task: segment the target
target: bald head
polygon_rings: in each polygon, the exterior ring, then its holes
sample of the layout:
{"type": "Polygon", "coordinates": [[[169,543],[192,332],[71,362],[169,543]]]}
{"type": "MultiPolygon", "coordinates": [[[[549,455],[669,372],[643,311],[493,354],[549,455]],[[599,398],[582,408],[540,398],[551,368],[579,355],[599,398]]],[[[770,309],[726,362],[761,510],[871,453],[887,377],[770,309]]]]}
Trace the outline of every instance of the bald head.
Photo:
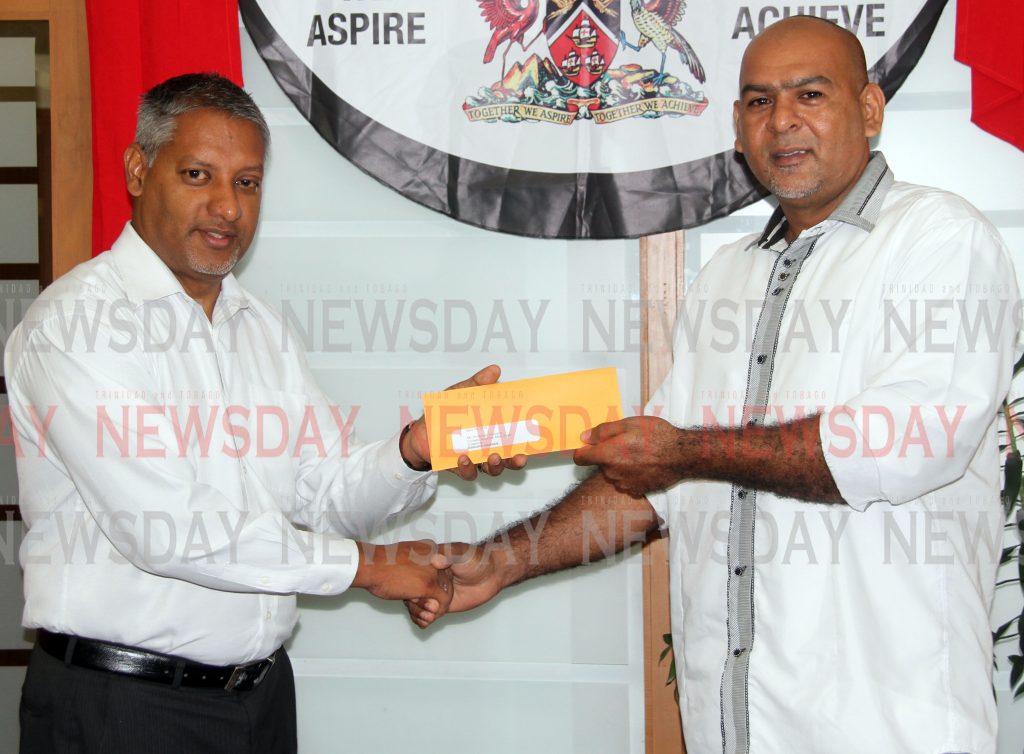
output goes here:
{"type": "Polygon", "coordinates": [[[815,16],[793,16],[770,25],[749,44],[744,54],[741,69],[741,87],[744,76],[742,71],[751,57],[763,54],[772,54],[780,48],[801,51],[809,56],[820,55],[825,52],[839,61],[850,78],[850,83],[859,90],[868,83],[867,67],[863,48],[855,34],[831,22],[815,16]]]}

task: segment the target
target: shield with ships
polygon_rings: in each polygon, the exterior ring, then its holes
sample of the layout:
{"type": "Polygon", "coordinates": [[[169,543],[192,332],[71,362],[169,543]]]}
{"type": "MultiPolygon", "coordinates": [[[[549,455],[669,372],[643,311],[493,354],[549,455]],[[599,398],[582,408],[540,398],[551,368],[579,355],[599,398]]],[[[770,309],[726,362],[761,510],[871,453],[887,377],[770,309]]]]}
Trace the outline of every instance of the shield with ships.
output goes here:
{"type": "Polygon", "coordinates": [[[620,23],[620,0],[546,0],[544,30],[552,60],[566,78],[580,86],[589,88],[603,76],[615,55],[619,45],[620,23]]]}

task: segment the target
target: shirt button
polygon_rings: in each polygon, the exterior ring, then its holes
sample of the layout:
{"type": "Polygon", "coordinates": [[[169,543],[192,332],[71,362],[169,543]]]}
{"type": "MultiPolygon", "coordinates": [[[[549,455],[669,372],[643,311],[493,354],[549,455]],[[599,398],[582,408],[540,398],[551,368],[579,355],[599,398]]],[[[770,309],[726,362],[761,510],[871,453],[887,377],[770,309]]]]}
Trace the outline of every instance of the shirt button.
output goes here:
{"type": "Polygon", "coordinates": [[[738,648],[733,650],[733,656],[735,657],[739,657],[744,651],[745,653],[745,648],[738,648]]]}
{"type": "Polygon", "coordinates": [[[326,593],[330,592],[331,588],[331,584],[327,583],[326,583],[321,586],[321,592],[326,593]]]}
{"type": "Polygon", "coordinates": [[[269,585],[270,581],[270,579],[266,577],[261,577],[259,580],[260,585],[265,586],[269,585]]]}
{"type": "Polygon", "coordinates": [[[399,473],[395,473],[393,477],[397,480],[402,480],[403,476],[399,473]]]}
{"type": "Polygon", "coordinates": [[[265,614],[265,618],[268,622],[272,619],[272,612],[268,610],[265,614]]]}
{"type": "Polygon", "coordinates": [[[789,274],[787,273],[782,273],[778,276],[780,281],[784,281],[789,278],[789,274]]]}
{"type": "Polygon", "coordinates": [[[742,489],[737,492],[737,497],[740,499],[744,499],[747,495],[747,491],[742,489]]]}
{"type": "Polygon", "coordinates": [[[793,262],[792,261],[791,259],[787,259],[783,261],[783,265],[787,268],[791,266],[793,262]]]}
{"type": "Polygon", "coordinates": [[[783,289],[780,287],[778,287],[773,290],[771,295],[775,296],[779,295],[782,291],[783,289]]]}
{"type": "Polygon", "coordinates": [[[746,569],[746,567],[744,566],[739,566],[734,569],[734,574],[738,576],[742,576],[746,569]]]}
{"type": "Polygon", "coordinates": [[[757,356],[756,360],[758,364],[763,364],[765,363],[767,358],[765,354],[761,354],[757,356]]]}

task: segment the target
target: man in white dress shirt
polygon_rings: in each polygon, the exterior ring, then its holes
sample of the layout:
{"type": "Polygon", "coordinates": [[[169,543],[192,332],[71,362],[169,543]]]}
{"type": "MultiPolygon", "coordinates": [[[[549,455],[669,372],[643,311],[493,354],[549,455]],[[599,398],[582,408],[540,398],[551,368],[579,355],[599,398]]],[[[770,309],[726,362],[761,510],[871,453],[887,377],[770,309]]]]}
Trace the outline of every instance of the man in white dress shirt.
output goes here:
{"type": "MultiPolygon", "coordinates": [[[[608,555],[665,523],[671,535],[672,620],[685,739],[689,752],[993,753],[996,745],[996,710],[991,690],[992,642],[988,616],[1002,540],[996,413],[1010,383],[1019,299],[1011,259],[996,230],[967,202],[944,191],[896,182],[881,153],[870,153],[868,140],[881,132],[885,96],[867,77],[863,52],[855,36],[821,19],[798,17],[778,22],[749,44],[741,66],[739,99],[734,107],[737,150],[780,206],[762,233],[725,246],[708,262],[686,294],[674,343],[674,367],[642,416],[596,427],[575,460],[601,468],[562,501],[485,549],[458,545],[436,563],[456,574],[452,610],[471,609],[512,583],[608,555]],[[746,301],[758,303],[751,331],[743,333],[746,301]]],[[[407,603],[413,620],[424,627],[439,615],[413,599],[407,603]]]]}
{"type": "MultiPolygon", "coordinates": [[[[21,705],[22,752],[191,752],[294,752],[296,747],[294,686],[283,645],[297,622],[296,594],[334,595],[356,586],[387,599],[419,597],[441,610],[451,598],[450,573],[429,567],[430,543],[406,542],[383,548],[362,541],[384,520],[425,503],[436,487],[422,419],[389,440],[365,444],[350,436],[348,422],[321,392],[278,313],[243,289],[231,272],[253,240],[258,221],[269,130],[252,98],[231,82],[209,73],[172,78],[142,96],[136,142],[124,154],[127,188],[133,199],[133,218],[109,251],[74,269],[43,292],[10,338],[4,360],[16,438],[21,508],[28,531],[20,554],[25,584],[24,625],[38,630],[21,705]]],[[[482,470],[492,474],[525,462],[492,457],[482,470]]],[[[495,382],[498,369],[490,366],[461,385],[495,382]]],[[[459,476],[474,479],[478,469],[463,459],[459,476]]]]}

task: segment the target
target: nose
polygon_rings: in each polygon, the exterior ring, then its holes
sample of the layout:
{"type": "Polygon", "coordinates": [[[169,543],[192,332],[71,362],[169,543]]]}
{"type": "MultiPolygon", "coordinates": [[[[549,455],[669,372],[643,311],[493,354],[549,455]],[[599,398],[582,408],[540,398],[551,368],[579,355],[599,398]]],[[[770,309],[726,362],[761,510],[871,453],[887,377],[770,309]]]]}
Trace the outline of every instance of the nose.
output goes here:
{"type": "Polygon", "coordinates": [[[771,114],[768,125],[774,131],[779,133],[794,129],[799,126],[800,119],[794,105],[788,97],[777,97],[772,106],[771,114]]]}
{"type": "Polygon", "coordinates": [[[236,222],[241,215],[241,206],[233,182],[225,181],[217,184],[210,198],[209,210],[211,215],[229,222],[236,222]]]}

